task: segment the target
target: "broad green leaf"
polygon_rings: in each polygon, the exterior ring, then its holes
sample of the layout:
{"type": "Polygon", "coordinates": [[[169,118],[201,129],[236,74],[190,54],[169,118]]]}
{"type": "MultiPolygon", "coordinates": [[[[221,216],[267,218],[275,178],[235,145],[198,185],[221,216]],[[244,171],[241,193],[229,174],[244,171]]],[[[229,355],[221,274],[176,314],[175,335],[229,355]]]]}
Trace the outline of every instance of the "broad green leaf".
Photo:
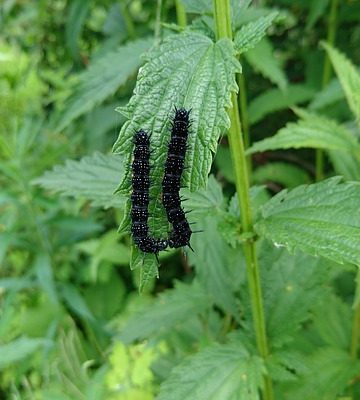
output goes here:
{"type": "Polygon", "coordinates": [[[261,359],[257,356],[250,355],[243,347],[240,341],[230,344],[214,345],[187,359],[172,371],[169,378],[161,385],[160,392],[157,400],[217,400],[221,399],[242,400],[260,400],[259,389],[263,386],[262,376],[265,371],[264,365],[261,359]]]}
{"type": "Polygon", "coordinates": [[[248,149],[247,154],[251,154],[258,152],[278,149],[301,148],[318,148],[328,150],[344,150],[352,153],[360,158],[360,146],[352,133],[348,129],[334,121],[327,118],[306,112],[303,110],[297,110],[297,112],[302,119],[295,123],[288,123],[284,128],[280,129],[276,135],[258,142],[248,149]]]}
{"type": "Polygon", "coordinates": [[[141,61],[140,56],[149,49],[152,43],[152,39],[146,38],[142,38],[120,47],[115,51],[110,52],[103,57],[94,61],[87,70],[80,75],[80,80],[72,95],[68,100],[66,107],[57,123],[56,129],[61,130],[68,126],[74,119],[87,112],[110,96],[134,74],[141,65],[141,61]]]}
{"type": "Polygon", "coordinates": [[[342,394],[344,390],[354,377],[360,373],[360,362],[351,358],[349,352],[333,347],[326,347],[319,349],[316,353],[309,356],[306,360],[308,369],[305,373],[301,375],[300,379],[293,383],[292,386],[287,388],[288,398],[292,400],[334,400],[337,396],[342,394]]]}
{"type": "Polygon", "coordinates": [[[36,338],[21,337],[9,343],[0,345],[0,355],[1,353],[0,362],[0,370],[12,365],[15,363],[27,358],[38,349],[43,346],[51,343],[48,340],[36,338]]]}
{"type": "Polygon", "coordinates": [[[360,217],[358,211],[360,199],[360,184],[356,182],[341,183],[341,178],[335,177],[319,183],[307,186],[301,186],[291,191],[284,190],[272,198],[262,209],[262,217],[255,226],[259,235],[267,237],[278,246],[285,246],[291,250],[298,248],[311,255],[320,256],[331,259],[341,264],[346,263],[353,263],[360,266],[360,217]]]}
{"type": "Polygon", "coordinates": [[[359,124],[360,122],[360,75],[350,60],[336,49],[328,44],[324,43],[322,44],[326,51],[332,63],[334,69],[345,93],[346,98],[350,108],[354,114],[359,124]]]}
{"type": "Polygon", "coordinates": [[[253,183],[258,184],[265,184],[268,182],[275,182],[280,184],[285,187],[292,188],[302,184],[310,183],[310,178],[307,172],[303,169],[293,164],[286,163],[280,162],[272,162],[259,167],[254,170],[252,174],[252,179],[253,183]]]}
{"type": "Polygon", "coordinates": [[[314,94],[314,90],[302,84],[292,85],[287,86],[286,90],[272,89],[266,91],[255,98],[250,102],[248,111],[249,113],[249,119],[252,124],[256,123],[263,119],[266,116],[271,113],[285,109],[291,106],[303,103],[310,100],[314,94]]]}
{"type": "Polygon", "coordinates": [[[138,340],[143,340],[148,338],[152,335],[162,335],[188,319],[202,313],[206,310],[210,308],[212,304],[209,298],[200,285],[195,282],[190,285],[179,282],[177,282],[174,289],[168,290],[160,295],[154,303],[147,306],[142,307],[141,311],[130,319],[120,333],[120,339],[125,343],[129,343],[138,340]]]}
{"type": "Polygon", "coordinates": [[[234,41],[235,48],[240,54],[245,52],[255,47],[256,45],[266,34],[267,29],[271,26],[274,20],[277,15],[277,12],[274,12],[267,15],[245,25],[235,34],[234,41]]]}
{"type": "MultiPolygon", "coordinates": [[[[228,40],[221,40],[215,43],[206,36],[196,33],[185,33],[168,37],[158,48],[154,48],[147,56],[147,62],[140,71],[134,93],[128,105],[120,110],[130,119],[123,126],[113,152],[126,154],[126,163],[130,165],[132,156],[134,131],[141,128],[151,132],[151,146],[153,151],[151,159],[152,173],[151,172],[152,185],[150,190],[149,221],[149,233],[155,237],[160,237],[168,234],[168,224],[164,210],[161,204],[161,182],[173,115],[175,106],[179,107],[183,106],[191,110],[192,123],[188,140],[188,150],[186,154],[186,169],[183,175],[183,185],[194,191],[206,186],[212,161],[220,134],[229,126],[229,119],[225,108],[230,106],[231,90],[237,90],[234,73],[240,71],[240,65],[236,59],[232,43],[228,40]]],[[[130,190],[130,170],[122,179],[119,191],[129,196],[130,190]]]]}
{"type": "Polygon", "coordinates": [[[105,155],[97,152],[93,155],[84,157],[79,161],[67,160],[64,166],[55,166],[52,171],[48,171],[42,176],[32,182],[43,187],[65,195],[91,200],[94,206],[113,207],[124,207],[124,200],[119,196],[114,194],[120,178],[124,175],[124,169],[122,159],[119,155],[105,155]]]}
{"type": "Polygon", "coordinates": [[[280,89],[285,90],[288,84],[286,76],[282,69],[280,60],[274,56],[274,49],[271,42],[265,37],[252,49],[247,51],[244,56],[248,62],[253,68],[279,87],[280,89]]]}

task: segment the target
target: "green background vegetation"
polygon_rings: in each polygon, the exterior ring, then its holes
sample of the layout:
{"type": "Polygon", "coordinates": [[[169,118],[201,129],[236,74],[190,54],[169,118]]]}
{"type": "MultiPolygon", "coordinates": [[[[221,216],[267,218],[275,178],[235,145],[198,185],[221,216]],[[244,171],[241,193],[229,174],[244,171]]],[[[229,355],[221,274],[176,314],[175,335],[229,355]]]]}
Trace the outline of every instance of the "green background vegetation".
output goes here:
{"type": "MultiPolygon", "coordinates": [[[[353,0],[279,1],[161,0],[81,0],[27,1],[5,0],[0,3],[0,399],[63,400],[275,400],[355,400],[360,398],[360,362],[358,358],[360,327],[360,281],[357,268],[360,264],[360,24],[360,2],[353,0]],[[129,180],[133,130],[142,127],[152,132],[153,198],[158,200],[169,125],[175,104],[192,108],[193,123],[184,178],[185,208],[193,210],[187,217],[203,232],[192,236],[194,252],[170,251],[160,254],[160,265],[152,255],[142,255],[133,247],[129,231],[129,180]]],[[[153,235],[165,235],[168,229],[162,206],[154,200],[150,203],[150,227],[153,235]]]]}

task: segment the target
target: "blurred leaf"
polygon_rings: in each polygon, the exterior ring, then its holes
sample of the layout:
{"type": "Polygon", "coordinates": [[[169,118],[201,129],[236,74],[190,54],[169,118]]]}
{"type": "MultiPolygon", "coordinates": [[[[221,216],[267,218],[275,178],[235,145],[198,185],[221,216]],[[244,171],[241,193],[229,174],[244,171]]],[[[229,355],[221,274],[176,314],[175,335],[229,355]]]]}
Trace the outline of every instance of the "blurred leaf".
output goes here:
{"type": "Polygon", "coordinates": [[[279,87],[281,90],[285,90],[288,84],[286,76],[282,69],[281,63],[279,59],[275,57],[274,53],[275,53],[271,42],[265,37],[256,45],[256,47],[246,52],[244,56],[248,62],[253,68],[279,87]]]}
{"type": "Polygon", "coordinates": [[[322,259],[316,258],[300,252],[296,252],[295,255],[291,254],[284,248],[278,248],[266,241],[259,246],[259,262],[261,270],[264,303],[267,325],[267,332],[272,348],[280,348],[287,343],[291,343],[294,339],[294,334],[299,331],[302,323],[310,319],[310,312],[325,289],[323,285],[327,278],[327,271],[322,265],[322,259]]]}
{"type": "Polygon", "coordinates": [[[357,154],[350,153],[346,151],[336,150],[329,150],[329,156],[331,161],[334,167],[335,171],[338,175],[342,175],[346,180],[351,180],[360,181],[360,160],[357,154]]]}
{"type": "Polygon", "coordinates": [[[64,166],[55,166],[52,171],[48,171],[42,176],[34,180],[33,183],[42,186],[43,188],[53,190],[69,196],[91,200],[94,206],[113,207],[123,207],[123,200],[119,196],[114,194],[120,178],[124,173],[124,168],[121,156],[115,155],[106,155],[99,153],[95,153],[91,156],[85,156],[79,161],[67,160],[64,166]]]}
{"type": "Polygon", "coordinates": [[[264,92],[251,101],[248,108],[250,122],[254,124],[262,120],[266,116],[271,113],[285,109],[295,105],[309,101],[313,96],[315,92],[314,90],[302,84],[290,85],[284,90],[276,89],[270,89],[264,92]]]}
{"type": "Polygon", "coordinates": [[[314,327],[326,344],[346,351],[349,347],[349,342],[351,337],[352,327],[352,313],[350,307],[346,304],[338,297],[330,293],[323,297],[322,301],[313,309],[314,317],[314,327]],[[327,313],[323,313],[325,309],[327,313]]]}
{"type": "Polygon", "coordinates": [[[253,48],[266,34],[267,29],[271,26],[274,20],[278,13],[274,12],[267,15],[245,25],[235,34],[234,42],[235,48],[240,54],[245,52],[253,48]]]}
{"type": "Polygon", "coordinates": [[[255,226],[259,235],[267,237],[278,246],[285,246],[291,250],[298,248],[311,255],[320,256],[331,259],[341,264],[346,263],[353,263],[360,266],[360,217],[357,211],[360,200],[360,184],[356,182],[341,183],[341,178],[335,177],[313,185],[301,186],[290,191],[284,190],[271,199],[262,209],[262,217],[255,226]]]}
{"type": "Polygon", "coordinates": [[[254,184],[263,184],[269,182],[275,182],[289,188],[293,188],[299,185],[303,184],[310,183],[310,178],[308,174],[304,169],[292,164],[280,162],[272,162],[258,167],[253,171],[252,176],[252,180],[254,184]]]}
{"type": "Polygon", "coordinates": [[[217,180],[215,179],[214,175],[210,175],[209,178],[207,188],[193,193],[187,190],[184,190],[180,193],[188,200],[184,203],[185,209],[192,210],[190,214],[190,219],[194,214],[194,217],[206,214],[214,214],[215,212],[220,213],[224,206],[224,200],[221,186],[217,180]]]}
{"type": "Polygon", "coordinates": [[[332,347],[321,348],[306,359],[308,370],[293,384],[292,388],[287,390],[288,395],[291,400],[320,400],[332,400],[342,393],[352,379],[354,377],[360,373],[360,362],[351,358],[348,352],[332,347]]]}
{"type": "Polygon", "coordinates": [[[68,15],[66,20],[65,31],[66,44],[73,58],[77,60],[80,58],[79,49],[79,43],[81,32],[83,28],[85,21],[89,11],[90,5],[90,0],[73,0],[69,6],[69,10],[68,15]]]}
{"type": "Polygon", "coordinates": [[[148,338],[153,335],[162,335],[169,330],[173,329],[179,324],[183,324],[186,320],[204,312],[211,307],[210,299],[198,283],[194,282],[190,285],[179,282],[176,282],[175,287],[160,294],[154,303],[143,307],[139,313],[130,319],[120,333],[120,339],[125,343],[130,343],[139,340],[143,340],[148,338]]]}
{"type": "Polygon", "coordinates": [[[309,107],[310,110],[316,110],[321,109],[334,103],[344,98],[344,93],[342,89],[341,85],[338,79],[334,77],[325,88],[315,94],[314,98],[310,104],[309,107]]]}
{"type": "Polygon", "coordinates": [[[94,317],[89,309],[83,297],[77,289],[77,288],[69,283],[64,283],[60,285],[62,297],[65,301],[72,310],[81,317],[82,317],[90,321],[94,321],[94,317]]]}
{"type": "Polygon", "coordinates": [[[310,6],[309,14],[307,20],[306,26],[306,30],[310,29],[316,24],[317,20],[325,14],[325,11],[328,6],[329,2],[329,0],[316,0],[318,1],[313,1],[309,2],[310,6]]]}
{"type": "Polygon", "coordinates": [[[185,8],[187,13],[197,14],[201,14],[212,13],[213,11],[213,7],[212,0],[180,0],[182,4],[183,4],[185,8]]]}
{"type": "Polygon", "coordinates": [[[52,302],[57,303],[58,299],[57,292],[55,286],[52,269],[51,260],[48,254],[43,253],[39,252],[36,256],[34,263],[34,268],[37,278],[39,284],[47,294],[49,298],[52,302]]]}
{"type": "Polygon", "coordinates": [[[57,130],[62,130],[70,124],[74,119],[87,112],[115,93],[118,88],[122,85],[135,73],[141,64],[140,56],[149,49],[152,43],[152,39],[148,38],[142,38],[120,47],[115,51],[110,52],[105,56],[94,61],[85,72],[80,75],[80,81],[67,103],[66,108],[60,117],[56,127],[57,130]]]}
{"type": "Polygon", "coordinates": [[[235,293],[238,288],[238,270],[244,261],[242,254],[237,251],[236,258],[230,248],[222,237],[217,226],[219,219],[214,215],[211,217],[203,218],[202,222],[199,228],[205,231],[193,235],[192,240],[192,245],[194,249],[194,253],[188,253],[189,264],[195,267],[199,281],[206,290],[208,294],[212,296],[214,302],[236,318],[240,319],[239,306],[235,293]]]}
{"type": "Polygon", "coordinates": [[[215,163],[217,167],[220,171],[219,171],[226,179],[228,181],[232,183],[235,183],[235,179],[233,167],[231,158],[230,149],[227,147],[219,145],[215,158],[215,163]]]}
{"type": "Polygon", "coordinates": [[[322,45],[325,49],[332,63],[334,69],[345,93],[346,98],[350,108],[354,114],[359,124],[360,122],[360,75],[350,60],[336,49],[329,45],[323,42],[322,45]]]}
{"type": "Polygon", "coordinates": [[[277,134],[256,143],[247,150],[247,154],[252,154],[256,152],[279,149],[298,148],[319,148],[327,150],[345,150],[357,155],[360,159],[360,146],[352,133],[348,129],[334,121],[327,118],[306,112],[303,110],[297,110],[297,112],[302,119],[295,123],[289,123],[283,128],[279,130],[277,134]]]}
{"type": "Polygon", "coordinates": [[[205,399],[260,400],[259,389],[263,386],[262,376],[265,369],[262,360],[257,356],[250,355],[243,347],[240,342],[230,344],[214,345],[201,351],[174,368],[169,377],[161,386],[158,400],[182,400],[205,399]]]}
{"type": "Polygon", "coordinates": [[[0,369],[3,369],[14,364],[15,363],[27,358],[42,346],[50,344],[49,340],[34,338],[21,337],[7,344],[0,345],[0,355],[1,353],[0,362],[0,369]]]}
{"type": "Polygon", "coordinates": [[[85,289],[84,294],[85,299],[93,315],[100,320],[110,320],[121,307],[126,293],[126,289],[122,280],[113,272],[107,282],[103,283],[98,283],[85,289]]]}

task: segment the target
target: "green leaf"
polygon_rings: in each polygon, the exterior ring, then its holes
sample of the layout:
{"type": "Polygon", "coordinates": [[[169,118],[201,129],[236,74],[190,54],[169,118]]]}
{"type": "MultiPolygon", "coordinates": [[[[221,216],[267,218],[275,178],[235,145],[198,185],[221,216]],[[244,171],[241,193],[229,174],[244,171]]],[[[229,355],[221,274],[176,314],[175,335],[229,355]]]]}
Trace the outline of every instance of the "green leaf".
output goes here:
{"type": "Polygon", "coordinates": [[[50,343],[49,341],[44,339],[34,338],[21,337],[9,343],[0,345],[0,355],[1,353],[0,362],[0,369],[3,369],[15,363],[27,358],[38,349],[43,346],[50,343]]]}
{"type": "Polygon", "coordinates": [[[79,83],[71,96],[68,100],[66,107],[57,123],[56,129],[61,130],[68,126],[74,119],[87,112],[110,96],[134,74],[141,65],[141,61],[140,56],[149,49],[152,43],[152,39],[148,38],[143,38],[127,44],[118,48],[117,50],[110,52],[103,57],[95,60],[86,71],[81,74],[79,83]]]}
{"type": "Polygon", "coordinates": [[[169,378],[161,385],[160,392],[157,400],[191,400],[195,399],[202,400],[217,400],[221,399],[244,400],[260,400],[259,390],[262,386],[262,375],[265,369],[262,360],[257,356],[250,355],[243,347],[239,341],[235,343],[220,345],[214,345],[205,349],[194,356],[186,360],[172,371],[169,378]]]}
{"type": "Polygon", "coordinates": [[[250,102],[248,111],[249,113],[249,119],[252,124],[259,122],[266,116],[271,113],[285,109],[291,106],[303,103],[311,99],[314,94],[314,90],[302,84],[292,85],[287,86],[286,90],[272,89],[266,91],[258,96],[250,102]]]}
{"type": "Polygon", "coordinates": [[[194,14],[199,14],[212,13],[213,9],[212,0],[180,0],[181,2],[184,6],[186,10],[186,12],[194,14]]]}
{"type": "Polygon", "coordinates": [[[124,175],[124,169],[122,159],[119,155],[106,155],[99,153],[93,155],[84,157],[79,161],[67,160],[64,166],[55,166],[52,171],[48,171],[42,176],[34,180],[33,183],[42,186],[43,188],[59,192],[64,195],[90,200],[94,206],[113,207],[124,207],[124,200],[114,193],[118,185],[120,177],[124,175]]]}
{"type": "Polygon", "coordinates": [[[342,89],[341,85],[338,79],[334,77],[329,83],[326,87],[317,93],[312,101],[309,106],[309,110],[317,110],[323,108],[332,104],[344,98],[344,93],[342,89]]]}
{"type": "Polygon", "coordinates": [[[256,143],[248,149],[247,154],[252,154],[258,152],[278,149],[301,148],[318,148],[328,150],[345,150],[355,154],[360,158],[360,146],[352,133],[348,129],[334,121],[327,118],[306,112],[303,110],[296,110],[302,119],[295,123],[289,123],[283,128],[279,130],[277,134],[256,143]]]}
{"type": "Polygon", "coordinates": [[[34,267],[37,278],[39,284],[47,294],[50,300],[51,300],[56,304],[58,300],[53,275],[51,260],[48,254],[42,253],[41,252],[37,254],[34,263],[34,267]]]}
{"type": "Polygon", "coordinates": [[[357,154],[351,153],[345,151],[337,150],[329,150],[329,156],[331,161],[337,174],[343,176],[347,180],[356,180],[354,181],[360,180],[360,162],[359,158],[357,154]]]}
{"type": "Polygon", "coordinates": [[[288,388],[287,393],[289,399],[296,400],[332,400],[342,393],[352,379],[354,377],[360,373],[360,362],[351,358],[348,352],[332,347],[321,348],[314,354],[307,358],[308,371],[302,375],[300,380],[294,382],[292,389],[288,388]]]}
{"type": "Polygon", "coordinates": [[[194,234],[192,238],[192,244],[194,249],[194,253],[189,253],[189,263],[195,267],[199,281],[213,299],[215,303],[238,319],[240,314],[238,301],[234,293],[238,290],[238,272],[242,267],[244,260],[242,254],[237,250],[232,252],[220,233],[218,227],[218,221],[220,220],[213,215],[210,217],[202,218],[202,223],[198,229],[204,229],[204,232],[194,234]]]}
{"type": "Polygon", "coordinates": [[[360,122],[360,75],[354,66],[349,59],[337,50],[328,44],[322,42],[322,45],[325,49],[332,63],[334,69],[345,93],[346,98],[350,108],[354,114],[359,124],[360,122]]]}
{"type": "Polygon", "coordinates": [[[194,282],[190,285],[179,282],[176,282],[175,289],[168,290],[159,295],[158,299],[152,304],[142,307],[141,312],[130,319],[120,333],[120,339],[125,343],[146,339],[153,335],[161,335],[181,324],[188,319],[202,313],[212,306],[209,298],[199,284],[194,282]]]}
{"type": "Polygon", "coordinates": [[[314,327],[326,344],[346,351],[349,347],[349,342],[351,337],[352,323],[352,314],[351,309],[348,304],[346,304],[338,297],[331,293],[327,293],[313,310],[314,318],[314,327]]]}
{"type": "Polygon", "coordinates": [[[70,3],[69,12],[66,20],[65,31],[66,44],[72,56],[76,60],[80,58],[78,41],[79,43],[80,35],[82,30],[87,16],[89,11],[90,5],[90,0],[75,0],[70,3]]]}
{"type": "Polygon", "coordinates": [[[71,285],[70,283],[66,283],[61,285],[61,293],[63,298],[68,305],[75,313],[84,318],[90,321],[94,321],[94,317],[87,305],[84,299],[80,293],[75,286],[71,285]]]}
{"type": "Polygon", "coordinates": [[[274,49],[271,42],[265,37],[256,45],[256,47],[246,52],[244,56],[248,62],[253,68],[279,87],[280,89],[285,90],[288,84],[286,76],[282,69],[280,60],[274,57],[274,49]]]}
{"type": "Polygon", "coordinates": [[[323,284],[327,277],[323,259],[313,257],[303,253],[299,252],[293,255],[283,248],[277,248],[267,241],[261,241],[259,248],[259,260],[263,285],[263,296],[264,300],[265,316],[267,323],[267,332],[272,348],[280,348],[285,344],[293,341],[294,335],[300,328],[302,323],[310,318],[310,312],[317,300],[324,290],[323,284]]]}
{"type": "Polygon", "coordinates": [[[299,185],[303,184],[310,183],[310,178],[304,169],[292,164],[280,162],[272,162],[256,168],[252,174],[252,179],[253,183],[257,184],[261,184],[269,182],[275,182],[289,188],[293,188],[299,185]]]}
{"type": "Polygon", "coordinates": [[[291,191],[284,190],[271,199],[262,209],[262,217],[255,226],[259,235],[267,237],[278,246],[285,246],[291,250],[298,248],[311,255],[320,256],[331,259],[339,263],[353,263],[360,266],[360,217],[358,211],[360,199],[360,184],[355,182],[341,183],[341,178],[335,177],[319,183],[307,186],[301,186],[291,191]]]}
{"type": "MultiPolygon", "coordinates": [[[[147,62],[140,70],[134,94],[126,108],[120,110],[130,119],[123,126],[113,150],[117,153],[124,153],[127,158],[126,164],[130,165],[132,156],[134,131],[142,128],[152,133],[151,139],[153,152],[151,160],[152,170],[152,186],[150,190],[149,221],[150,234],[156,238],[168,234],[168,222],[160,201],[161,195],[161,182],[174,110],[174,106],[191,108],[192,123],[188,141],[188,150],[186,154],[186,169],[183,175],[183,185],[194,191],[206,186],[212,161],[220,134],[229,126],[229,119],[225,108],[230,106],[230,95],[232,90],[237,90],[234,73],[240,70],[231,41],[223,39],[215,43],[206,36],[196,33],[184,33],[167,37],[159,47],[153,49],[147,56],[147,62]]],[[[120,191],[128,196],[130,191],[130,170],[121,181],[120,191]]]]}
{"type": "Polygon", "coordinates": [[[256,45],[266,34],[267,29],[271,26],[275,18],[278,14],[277,12],[273,12],[263,17],[262,17],[255,21],[242,26],[240,30],[235,34],[234,42],[235,48],[240,54],[245,52],[255,47],[256,45]]]}
{"type": "Polygon", "coordinates": [[[307,19],[306,28],[308,30],[312,28],[320,17],[322,17],[325,13],[325,11],[329,3],[329,0],[316,0],[318,1],[314,1],[310,2],[310,9],[309,14],[307,19]]]}

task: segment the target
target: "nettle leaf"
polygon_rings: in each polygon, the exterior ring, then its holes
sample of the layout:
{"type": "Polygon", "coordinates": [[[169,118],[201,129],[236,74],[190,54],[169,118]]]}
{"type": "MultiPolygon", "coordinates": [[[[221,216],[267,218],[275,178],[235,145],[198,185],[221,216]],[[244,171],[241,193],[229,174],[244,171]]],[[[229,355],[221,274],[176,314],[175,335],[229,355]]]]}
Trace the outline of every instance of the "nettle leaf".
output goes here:
{"type": "Polygon", "coordinates": [[[266,34],[267,29],[271,26],[274,20],[278,14],[277,12],[273,12],[269,14],[245,25],[235,34],[234,40],[234,44],[236,49],[240,54],[245,52],[255,47],[256,45],[266,34]]]}
{"type": "Polygon", "coordinates": [[[124,173],[122,157],[118,155],[106,155],[99,153],[95,153],[91,156],[86,156],[79,161],[67,160],[64,165],[55,166],[53,170],[45,172],[44,175],[34,180],[33,183],[39,185],[44,188],[58,192],[64,195],[90,200],[94,206],[113,207],[124,207],[124,199],[114,193],[118,185],[119,179],[124,173]]]}
{"type": "Polygon", "coordinates": [[[295,105],[303,103],[311,99],[315,92],[313,89],[301,84],[296,85],[291,85],[287,86],[286,90],[281,90],[276,88],[266,91],[258,96],[250,102],[248,111],[249,113],[249,119],[252,124],[259,122],[266,116],[271,113],[282,110],[295,105]]]}
{"type": "Polygon", "coordinates": [[[321,348],[306,359],[306,363],[308,370],[302,375],[300,379],[293,383],[291,387],[287,389],[288,398],[294,400],[317,400],[321,399],[326,400],[332,400],[342,393],[352,379],[360,373],[360,362],[357,360],[353,360],[348,352],[334,347],[321,348]]]}
{"type": "Polygon", "coordinates": [[[304,169],[292,164],[281,162],[271,162],[273,163],[268,163],[255,169],[252,174],[252,180],[254,184],[260,184],[270,182],[275,182],[289,188],[293,188],[299,185],[303,184],[310,183],[311,180],[308,174],[304,169]]]}
{"type": "Polygon", "coordinates": [[[303,111],[302,109],[296,111],[302,119],[295,123],[289,123],[283,128],[279,130],[277,134],[256,143],[248,149],[247,154],[251,154],[259,152],[278,149],[301,148],[318,148],[326,150],[344,150],[356,154],[360,159],[360,146],[352,133],[348,129],[334,121],[327,118],[303,111]]]}
{"type": "Polygon", "coordinates": [[[344,99],[344,93],[340,83],[337,78],[333,78],[325,88],[316,93],[312,101],[309,105],[309,110],[318,110],[337,102],[338,101],[344,99]]]}
{"type": "Polygon", "coordinates": [[[279,87],[280,89],[285,90],[288,84],[286,76],[282,69],[280,60],[274,57],[274,49],[271,42],[265,37],[252,49],[247,51],[244,56],[248,62],[253,68],[279,87]]]}
{"type": "Polygon", "coordinates": [[[65,109],[56,125],[57,130],[61,130],[68,126],[74,119],[87,112],[110,96],[134,74],[141,65],[141,60],[140,56],[149,49],[153,42],[152,38],[142,38],[122,46],[100,58],[93,61],[88,69],[80,75],[80,81],[68,101],[65,109]]]}
{"type": "Polygon", "coordinates": [[[356,182],[341,183],[341,178],[335,177],[319,183],[307,186],[301,186],[291,191],[283,190],[262,207],[262,217],[255,226],[259,235],[267,237],[277,245],[284,246],[291,250],[298,248],[311,255],[320,256],[331,259],[341,264],[346,263],[353,263],[360,266],[360,217],[358,212],[360,200],[360,184],[356,182]]]}
{"type": "Polygon", "coordinates": [[[325,260],[310,256],[301,252],[297,252],[295,256],[290,254],[285,248],[277,248],[267,241],[261,241],[259,248],[259,261],[261,269],[261,275],[263,279],[263,294],[267,325],[267,332],[272,348],[278,348],[291,341],[303,322],[309,319],[309,312],[314,305],[324,289],[323,285],[327,278],[327,270],[322,264],[325,260]]]}
{"type": "MultiPolygon", "coordinates": [[[[133,148],[132,140],[134,132],[140,128],[151,132],[151,145],[153,152],[151,159],[152,170],[151,177],[153,183],[150,191],[149,220],[150,233],[155,236],[167,234],[167,221],[160,199],[163,168],[166,157],[171,123],[175,106],[191,109],[192,126],[188,141],[188,150],[186,156],[186,169],[183,175],[183,184],[193,191],[205,187],[212,160],[220,134],[229,126],[229,119],[225,109],[231,105],[230,95],[232,90],[237,90],[234,73],[240,71],[240,65],[236,59],[234,49],[231,41],[224,39],[215,43],[207,37],[198,33],[184,33],[168,37],[158,48],[154,48],[147,56],[147,62],[140,70],[134,94],[127,106],[120,110],[130,119],[123,126],[114,147],[114,153],[125,153],[130,166],[133,148]]],[[[130,171],[128,171],[121,182],[119,190],[127,196],[130,192],[130,171]]]]}
{"type": "Polygon", "coordinates": [[[221,345],[214,345],[205,349],[194,356],[187,359],[172,371],[169,378],[161,385],[158,400],[188,400],[199,399],[216,400],[221,399],[244,400],[260,400],[259,390],[263,383],[262,378],[265,368],[262,359],[257,356],[251,355],[245,350],[240,342],[221,345]]]}
{"type": "Polygon", "coordinates": [[[175,289],[168,290],[160,295],[154,303],[142,308],[141,312],[130,319],[120,333],[120,339],[125,343],[146,339],[153,335],[164,335],[167,331],[175,329],[176,326],[182,324],[189,319],[208,310],[212,305],[209,297],[198,283],[194,282],[190,285],[179,282],[176,282],[175,289]]]}
{"type": "Polygon", "coordinates": [[[360,75],[351,61],[336,49],[326,43],[322,43],[322,45],[325,49],[332,63],[334,69],[345,93],[346,98],[350,108],[354,114],[358,122],[360,123],[360,75]]]}

